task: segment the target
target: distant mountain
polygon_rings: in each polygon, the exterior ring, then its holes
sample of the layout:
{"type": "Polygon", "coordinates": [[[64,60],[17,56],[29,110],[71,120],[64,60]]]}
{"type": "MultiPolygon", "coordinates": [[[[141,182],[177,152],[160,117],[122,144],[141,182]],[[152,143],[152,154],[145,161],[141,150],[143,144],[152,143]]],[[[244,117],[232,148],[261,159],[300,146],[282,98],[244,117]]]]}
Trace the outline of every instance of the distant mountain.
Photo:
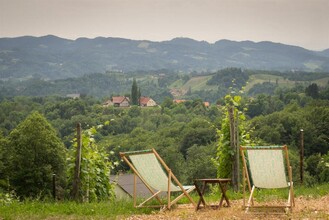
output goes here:
{"type": "Polygon", "coordinates": [[[238,42],[226,40],[221,40],[211,44],[207,42],[184,38],[176,38],[172,40],[163,42],[141,41],[118,38],[109,38],[99,37],[94,39],[80,38],[76,40],[69,40],[50,35],[42,37],[32,37],[28,36],[15,38],[0,38],[0,79],[15,78],[26,79],[32,77],[39,77],[45,79],[57,79],[80,76],[92,73],[102,73],[108,71],[128,71],[147,70],[145,71],[164,69],[189,72],[194,71],[214,71],[228,67],[236,67],[253,69],[287,71],[288,70],[319,71],[329,71],[329,49],[321,52],[312,51],[299,47],[270,42],[261,42],[257,43],[249,41],[238,42]]]}
{"type": "Polygon", "coordinates": [[[321,52],[320,53],[325,56],[329,57],[329,49],[327,49],[321,52]]]}

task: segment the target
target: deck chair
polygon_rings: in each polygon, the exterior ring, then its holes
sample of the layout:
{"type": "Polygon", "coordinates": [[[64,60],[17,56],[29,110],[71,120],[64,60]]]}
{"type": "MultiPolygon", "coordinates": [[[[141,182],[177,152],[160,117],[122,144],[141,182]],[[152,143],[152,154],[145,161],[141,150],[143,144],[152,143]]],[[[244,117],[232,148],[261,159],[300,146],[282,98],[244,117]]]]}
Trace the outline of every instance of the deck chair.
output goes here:
{"type": "Polygon", "coordinates": [[[137,175],[142,181],[151,193],[153,195],[144,201],[137,205],[136,202],[136,183],[134,180],[134,191],[133,195],[134,203],[134,207],[162,207],[165,209],[170,209],[172,205],[176,204],[182,197],[186,196],[195,208],[196,204],[190,196],[189,193],[195,189],[195,186],[183,186],[178,180],[156,151],[154,148],[150,150],[137,151],[127,152],[120,152],[121,157],[129,166],[133,171],[135,175],[135,180],[137,175]],[[158,200],[159,205],[144,205],[149,201],[154,198],[158,200]],[[180,192],[180,195],[171,201],[172,192],[180,192]],[[158,195],[162,192],[166,192],[167,197],[162,198],[158,195]],[[165,199],[167,199],[167,204],[165,205],[163,201],[165,199]]]}
{"type": "Polygon", "coordinates": [[[291,167],[289,163],[288,152],[287,146],[241,146],[240,150],[242,158],[243,168],[243,205],[247,213],[250,208],[282,208],[286,211],[292,210],[292,208],[295,204],[294,201],[294,197],[292,177],[292,171],[291,167]],[[258,206],[254,205],[253,194],[256,188],[269,189],[288,188],[289,190],[288,199],[286,205],[272,206],[258,206]],[[250,194],[247,205],[245,201],[246,194],[245,190],[246,186],[246,181],[247,183],[250,194]]]}

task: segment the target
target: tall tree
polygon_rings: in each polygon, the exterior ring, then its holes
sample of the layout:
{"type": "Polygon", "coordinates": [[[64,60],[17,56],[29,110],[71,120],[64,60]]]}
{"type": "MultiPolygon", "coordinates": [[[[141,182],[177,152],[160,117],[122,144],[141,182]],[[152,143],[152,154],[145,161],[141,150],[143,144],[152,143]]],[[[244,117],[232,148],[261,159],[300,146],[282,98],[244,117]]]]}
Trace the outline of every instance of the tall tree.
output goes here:
{"type": "Polygon", "coordinates": [[[308,86],[305,90],[306,95],[311,96],[313,98],[318,98],[319,96],[319,89],[317,84],[316,83],[312,83],[312,84],[308,86]]]}
{"type": "Polygon", "coordinates": [[[9,138],[9,145],[12,155],[10,170],[11,170],[10,181],[15,190],[19,196],[28,197],[46,196],[51,195],[52,189],[52,178],[53,174],[56,174],[59,184],[64,182],[65,168],[65,149],[64,145],[57,135],[56,131],[52,127],[42,115],[37,112],[33,112],[10,133],[9,138]]]}
{"type": "Polygon", "coordinates": [[[138,88],[135,77],[133,80],[133,82],[131,92],[132,105],[138,105],[139,97],[138,99],[139,95],[138,88]]]}

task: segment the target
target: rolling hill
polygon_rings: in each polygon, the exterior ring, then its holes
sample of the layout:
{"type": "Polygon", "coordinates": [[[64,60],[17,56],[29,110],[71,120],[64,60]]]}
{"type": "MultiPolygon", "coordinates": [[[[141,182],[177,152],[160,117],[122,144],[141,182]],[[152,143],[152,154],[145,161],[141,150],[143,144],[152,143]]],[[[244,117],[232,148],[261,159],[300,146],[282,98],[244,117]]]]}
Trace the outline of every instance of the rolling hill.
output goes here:
{"type": "Polygon", "coordinates": [[[164,69],[180,72],[205,72],[214,71],[228,67],[236,67],[246,69],[275,70],[282,71],[294,70],[311,71],[329,71],[329,58],[328,49],[321,52],[312,51],[299,47],[270,42],[261,42],[257,43],[249,41],[238,42],[226,40],[221,40],[211,44],[207,42],[184,38],[176,38],[172,40],[159,42],[130,40],[128,39],[99,37],[94,39],[80,38],[73,40],[64,39],[51,35],[41,37],[34,37],[28,36],[13,38],[0,38],[0,79],[28,79],[33,77],[44,79],[63,79],[71,77],[77,77],[93,73],[103,73],[107,71],[120,71],[125,72],[143,70],[150,71],[164,69]]]}

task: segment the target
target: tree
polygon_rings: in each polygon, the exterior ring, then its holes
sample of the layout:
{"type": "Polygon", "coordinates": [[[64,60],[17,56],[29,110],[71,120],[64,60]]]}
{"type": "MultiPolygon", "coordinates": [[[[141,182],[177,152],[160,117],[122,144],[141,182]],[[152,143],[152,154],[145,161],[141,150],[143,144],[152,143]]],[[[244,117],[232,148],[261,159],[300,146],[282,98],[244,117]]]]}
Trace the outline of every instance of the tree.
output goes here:
{"type": "Polygon", "coordinates": [[[162,109],[165,108],[172,108],[173,104],[174,106],[173,100],[169,97],[165,97],[164,100],[161,105],[162,109]]]}
{"type": "Polygon", "coordinates": [[[186,168],[187,172],[187,182],[193,182],[194,179],[207,178],[216,178],[216,167],[212,161],[211,159],[216,152],[216,145],[217,144],[213,143],[212,144],[205,146],[200,146],[194,145],[188,149],[187,154],[187,164],[186,168]]]}
{"type": "Polygon", "coordinates": [[[186,159],[188,149],[194,145],[199,146],[205,146],[209,144],[215,140],[216,138],[216,131],[212,124],[207,121],[200,119],[195,119],[188,123],[187,125],[182,131],[182,140],[180,146],[180,150],[181,152],[184,156],[186,159]]]}
{"type": "Polygon", "coordinates": [[[42,115],[37,112],[33,112],[10,133],[9,138],[9,145],[12,156],[10,168],[11,172],[10,177],[9,175],[11,185],[15,190],[19,196],[27,197],[31,197],[33,198],[39,196],[43,197],[51,194],[52,190],[52,178],[53,174],[56,174],[59,184],[64,184],[65,166],[65,150],[64,145],[57,135],[56,131],[52,127],[42,115]]]}
{"type": "Polygon", "coordinates": [[[308,86],[305,90],[305,92],[307,96],[311,96],[313,98],[318,98],[319,96],[319,92],[318,85],[316,83],[312,83],[312,84],[308,86]]]}
{"type": "Polygon", "coordinates": [[[139,103],[138,104],[139,100],[139,94],[138,90],[139,92],[138,88],[135,77],[133,80],[132,88],[131,89],[131,93],[132,105],[138,105],[139,103]]]}

